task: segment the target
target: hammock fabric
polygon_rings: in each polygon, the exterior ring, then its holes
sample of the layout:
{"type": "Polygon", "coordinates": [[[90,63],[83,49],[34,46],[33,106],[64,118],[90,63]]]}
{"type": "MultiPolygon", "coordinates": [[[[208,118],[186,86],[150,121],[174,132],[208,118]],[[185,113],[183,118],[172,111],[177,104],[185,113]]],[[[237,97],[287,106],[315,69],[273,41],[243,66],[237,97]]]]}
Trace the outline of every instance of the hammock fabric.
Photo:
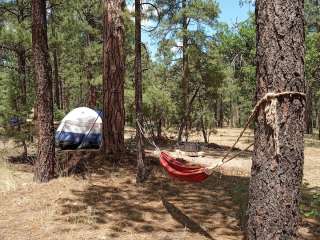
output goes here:
{"type": "Polygon", "coordinates": [[[193,182],[201,182],[207,179],[209,176],[206,172],[206,168],[201,166],[195,165],[187,165],[170,156],[166,153],[161,151],[160,156],[160,162],[161,164],[171,177],[182,181],[193,182]]]}

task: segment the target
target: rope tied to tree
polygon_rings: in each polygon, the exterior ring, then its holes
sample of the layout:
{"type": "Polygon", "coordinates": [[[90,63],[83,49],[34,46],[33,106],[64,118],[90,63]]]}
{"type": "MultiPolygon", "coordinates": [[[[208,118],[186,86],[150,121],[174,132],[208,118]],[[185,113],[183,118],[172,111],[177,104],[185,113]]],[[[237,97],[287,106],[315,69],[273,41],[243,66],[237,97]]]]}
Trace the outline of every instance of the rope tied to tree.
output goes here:
{"type": "MultiPolygon", "coordinates": [[[[288,92],[274,93],[268,93],[264,95],[264,97],[259,100],[254,107],[243,128],[238,137],[232,146],[224,156],[220,162],[214,166],[210,167],[205,167],[204,170],[207,175],[211,175],[215,169],[219,168],[225,164],[231,161],[246,151],[251,147],[254,146],[254,143],[250,144],[249,146],[242,150],[240,152],[229,158],[228,158],[230,154],[234,149],[236,145],[237,145],[252,121],[256,118],[258,112],[263,104],[278,98],[283,97],[289,96],[290,97],[297,96],[301,97],[306,98],[306,94],[301,92],[300,92],[286,91],[288,92]]],[[[139,132],[141,133],[143,137],[147,140],[149,144],[155,147],[157,155],[160,155],[161,151],[161,150],[156,144],[154,140],[151,140],[145,136],[145,132],[144,128],[137,118],[137,124],[139,132]]],[[[268,110],[268,114],[273,117],[276,113],[276,111],[270,110],[268,110]]],[[[274,106],[275,106],[277,102],[272,101],[274,106]]]]}
{"type": "Polygon", "coordinates": [[[140,132],[144,139],[146,139],[149,144],[155,147],[157,153],[158,151],[160,155],[161,150],[160,149],[157,145],[153,139],[151,140],[144,135],[146,134],[145,131],[144,126],[143,128],[139,120],[138,119],[136,120],[139,132],[140,132]]]}
{"type": "MultiPolygon", "coordinates": [[[[224,156],[223,158],[216,166],[207,168],[208,172],[208,173],[216,169],[229,162],[238,156],[243,152],[248,150],[248,149],[254,145],[254,143],[251,144],[246,148],[240,151],[239,153],[232,157],[228,159],[227,158],[233,150],[243,136],[243,135],[251,123],[256,117],[259,110],[262,105],[263,104],[270,101],[274,99],[277,99],[281,97],[290,96],[288,97],[299,96],[305,98],[306,94],[301,92],[287,91],[286,92],[276,93],[268,93],[264,95],[264,97],[259,100],[256,104],[247,120],[243,129],[240,133],[238,137],[232,146],[224,156]]],[[[276,114],[272,111],[271,110],[269,114],[273,115],[276,114]]]]}

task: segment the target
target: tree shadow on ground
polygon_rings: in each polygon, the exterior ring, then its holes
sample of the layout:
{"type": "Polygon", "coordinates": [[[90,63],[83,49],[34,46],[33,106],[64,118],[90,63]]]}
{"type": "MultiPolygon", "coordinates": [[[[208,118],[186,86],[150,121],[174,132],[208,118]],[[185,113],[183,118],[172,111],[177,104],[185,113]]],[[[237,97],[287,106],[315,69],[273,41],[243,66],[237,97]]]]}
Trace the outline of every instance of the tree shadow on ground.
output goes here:
{"type": "MultiPolygon", "coordinates": [[[[71,225],[85,226],[91,229],[107,229],[109,236],[115,238],[128,233],[140,233],[153,235],[159,233],[181,233],[187,231],[199,234],[204,238],[215,239],[245,239],[243,231],[245,227],[249,178],[245,177],[215,174],[206,181],[199,184],[187,184],[169,179],[157,165],[153,165],[153,171],[147,182],[142,185],[135,185],[135,176],[136,170],[134,164],[135,158],[128,156],[122,158],[118,164],[113,164],[108,160],[100,158],[88,164],[88,169],[90,173],[89,184],[83,191],[73,191],[70,198],[60,199],[58,203],[61,209],[61,213],[58,221],[62,221],[71,225]]],[[[311,221],[305,217],[302,224],[304,231],[304,239],[319,239],[319,219],[315,218],[311,221]]],[[[314,192],[320,189],[309,189],[306,185],[303,189],[303,203],[307,206],[311,206],[314,192]]],[[[155,163],[156,159],[152,159],[151,163],[155,163]]],[[[67,229],[68,225],[64,224],[67,229]]]]}
{"type": "Polygon", "coordinates": [[[186,227],[193,232],[198,233],[204,236],[209,239],[214,239],[208,232],[201,227],[198,223],[191,219],[186,215],[178,208],[173,204],[169,202],[163,197],[161,199],[164,207],[165,207],[167,211],[173,218],[174,219],[181,224],[186,227]]]}
{"type": "MultiPolygon", "coordinates": [[[[320,239],[320,187],[310,187],[306,182],[302,188],[302,197],[300,206],[302,219],[301,223],[300,228],[301,239],[312,240],[320,239]],[[317,214],[311,215],[307,214],[312,212],[317,214]],[[316,195],[319,199],[314,199],[316,195]]],[[[249,184],[250,178],[244,178],[241,184],[237,184],[231,189],[230,193],[232,196],[233,200],[239,207],[238,217],[240,221],[242,229],[244,229],[246,224],[247,218],[246,211],[247,213],[248,191],[249,184]]]]}
{"type": "MultiPolygon", "coordinates": [[[[87,157],[84,170],[88,172],[89,185],[81,191],[73,190],[71,197],[59,199],[57,203],[59,207],[59,213],[56,220],[63,223],[61,231],[68,231],[75,228],[105,229],[109,237],[116,238],[128,233],[148,234],[152,236],[163,233],[167,236],[178,233],[180,238],[186,233],[186,228],[188,234],[196,234],[198,239],[245,239],[244,231],[246,220],[247,198],[249,181],[248,177],[235,176],[231,173],[222,174],[216,173],[206,181],[199,184],[188,184],[175,181],[169,178],[158,165],[158,159],[149,157],[153,170],[151,176],[145,184],[138,186],[134,183],[136,171],[134,154],[124,155],[117,164],[98,156],[90,156],[91,152],[87,157]]],[[[315,194],[320,193],[320,188],[312,188],[305,184],[303,188],[303,213],[309,213],[314,209],[320,212],[320,203],[315,201],[315,194]]],[[[304,235],[303,239],[320,239],[320,217],[303,218],[302,225],[304,235]]],[[[18,159],[12,158],[10,163],[19,164],[26,164],[18,159]]],[[[161,239],[175,239],[169,237],[161,239]]],[[[249,151],[242,154],[250,154],[249,151]]]]}
{"type": "Polygon", "coordinates": [[[119,165],[113,165],[104,159],[100,159],[90,166],[90,185],[82,191],[72,191],[74,198],[60,199],[61,213],[59,220],[70,224],[81,223],[94,229],[101,228],[107,229],[111,237],[117,237],[130,232],[150,234],[161,233],[175,233],[188,231],[202,235],[204,240],[205,238],[216,239],[245,239],[240,227],[240,223],[237,216],[239,207],[233,203],[231,196],[228,192],[233,184],[241,181],[241,177],[237,178],[215,175],[209,178],[206,182],[199,184],[188,184],[168,179],[159,167],[155,165],[151,175],[146,183],[139,186],[135,184],[135,166],[127,164],[135,159],[128,159],[119,165]]]}

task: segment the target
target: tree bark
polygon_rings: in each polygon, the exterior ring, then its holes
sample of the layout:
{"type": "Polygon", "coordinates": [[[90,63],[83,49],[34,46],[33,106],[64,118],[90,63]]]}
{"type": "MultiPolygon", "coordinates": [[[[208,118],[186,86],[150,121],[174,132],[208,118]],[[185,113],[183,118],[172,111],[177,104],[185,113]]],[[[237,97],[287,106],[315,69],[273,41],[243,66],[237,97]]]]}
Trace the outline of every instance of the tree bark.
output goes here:
{"type": "Polygon", "coordinates": [[[122,17],[122,13],[124,4],[124,0],[112,0],[114,1],[105,0],[104,5],[105,9],[104,22],[104,38],[103,57],[104,61],[103,72],[103,91],[104,95],[103,100],[103,146],[105,154],[117,154],[124,151],[124,130],[125,120],[124,97],[124,84],[125,64],[124,41],[124,26],[122,17]]]}
{"type": "Polygon", "coordinates": [[[94,86],[94,85],[90,83],[89,88],[89,99],[88,106],[93,109],[96,109],[97,107],[97,97],[96,86],[94,86]]]}
{"type": "MultiPolygon", "coordinates": [[[[142,73],[141,50],[141,7],[140,0],[135,0],[135,95],[136,115],[136,119],[141,125],[143,122],[142,98],[142,73]]],[[[137,170],[136,183],[143,183],[146,179],[146,167],[144,161],[144,152],[143,137],[137,122],[136,131],[137,155],[137,170]]]]}
{"type": "MultiPolygon", "coordinates": [[[[60,99],[61,101],[60,94],[60,83],[59,70],[58,47],[56,41],[53,46],[52,52],[53,54],[53,93],[54,103],[58,109],[61,109],[61,104],[62,106],[60,99]]],[[[54,10],[52,7],[51,12],[51,16],[52,22],[51,26],[52,35],[55,40],[57,39],[56,27],[54,10]]]]}
{"type": "Polygon", "coordinates": [[[54,100],[55,104],[58,109],[61,109],[60,96],[60,84],[59,69],[58,52],[57,48],[54,48],[53,51],[53,56],[54,72],[53,70],[54,78],[54,100]]]}
{"type": "MultiPolygon", "coordinates": [[[[302,182],[304,154],[304,121],[305,99],[301,96],[285,96],[270,101],[258,111],[255,133],[255,146],[253,156],[251,179],[249,193],[248,218],[248,238],[265,240],[278,239],[298,239],[298,228],[300,220],[299,210],[300,194],[300,189],[302,182]]],[[[257,83],[256,100],[261,99],[268,92],[278,93],[288,91],[305,92],[304,69],[304,9],[303,0],[277,0],[273,1],[265,0],[256,0],[257,42],[257,83]]]]}
{"type": "Polygon", "coordinates": [[[201,116],[200,120],[201,128],[204,140],[204,141],[207,145],[208,141],[208,136],[206,127],[204,121],[203,116],[201,116]]]}
{"type": "Polygon", "coordinates": [[[308,82],[306,85],[306,103],[305,120],[305,133],[307,134],[311,134],[313,133],[313,129],[312,114],[313,116],[312,101],[313,96],[312,92],[312,88],[308,82]]]}
{"type": "Polygon", "coordinates": [[[64,91],[65,93],[64,88],[64,84],[63,79],[60,79],[59,84],[60,96],[60,100],[61,108],[62,110],[66,109],[65,98],[64,91]]]}
{"type": "Polygon", "coordinates": [[[34,166],[35,170],[34,181],[46,182],[54,177],[55,150],[54,139],[53,108],[51,68],[49,63],[49,59],[47,35],[46,8],[46,0],[32,0],[32,41],[33,59],[35,71],[35,75],[37,84],[37,103],[38,125],[39,134],[38,145],[37,159],[34,166]]]}

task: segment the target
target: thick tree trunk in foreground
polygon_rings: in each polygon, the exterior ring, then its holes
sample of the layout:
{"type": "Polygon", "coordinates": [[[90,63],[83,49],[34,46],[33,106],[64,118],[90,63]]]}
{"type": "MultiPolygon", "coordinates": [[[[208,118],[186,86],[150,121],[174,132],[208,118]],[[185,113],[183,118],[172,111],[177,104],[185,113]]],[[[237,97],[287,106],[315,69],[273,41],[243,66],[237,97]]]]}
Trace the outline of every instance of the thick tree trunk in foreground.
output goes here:
{"type": "Polygon", "coordinates": [[[51,68],[49,63],[49,59],[47,37],[46,8],[46,0],[32,0],[32,42],[33,58],[35,70],[35,75],[37,83],[37,103],[38,125],[39,133],[38,146],[37,159],[35,163],[35,175],[34,177],[35,181],[46,182],[54,177],[54,167],[55,155],[54,136],[53,113],[52,83],[51,74],[51,68]]]}
{"type": "MultiPolygon", "coordinates": [[[[142,98],[142,74],[141,51],[141,9],[140,0],[135,0],[135,96],[136,114],[136,118],[142,125],[143,121],[142,98]]],[[[144,161],[144,152],[143,137],[140,131],[138,123],[136,129],[137,156],[137,170],[136,183],[142,183],[146,178],[146,169],[144,161]]]]}
{"type": "MultiPolygon", "coordinates": [[[[298,239],[297,232],[300,220],[299,212],[300,192],[303,172],[304,150],[304,119],[305,99],[301,96],[285,96],[271,101],[259,110],[255,132],[255,144],[252,169],[252,176],[250,184],[248,212],[249,216],[248,225],[248,238],[266,240],[283,239],[298,239]]],[[[256,5],[257,39],[257,90],[256,94],[257,100],[262,98],[268,92],[275,92],[296,91],[305,92],[304,71],[304,12],[303,0],[277,0],[273,1],[265,0],[257,0],[256,5]]]]}
{"type": "Polygon", "coordinates": [[[116,154],[124,151],[124,127],[125,121],[124,98],[124,84],[125,64],[124,41],[124,28],[122,16],[122,12],[124,4],[124,0],[115,0],[111,1],[105,0],[104,31],[104,41],[103,56],[104,60],[103,73],[103,90],[104,94],[103,103],[103,141],[105,154],[116,154]]]}

